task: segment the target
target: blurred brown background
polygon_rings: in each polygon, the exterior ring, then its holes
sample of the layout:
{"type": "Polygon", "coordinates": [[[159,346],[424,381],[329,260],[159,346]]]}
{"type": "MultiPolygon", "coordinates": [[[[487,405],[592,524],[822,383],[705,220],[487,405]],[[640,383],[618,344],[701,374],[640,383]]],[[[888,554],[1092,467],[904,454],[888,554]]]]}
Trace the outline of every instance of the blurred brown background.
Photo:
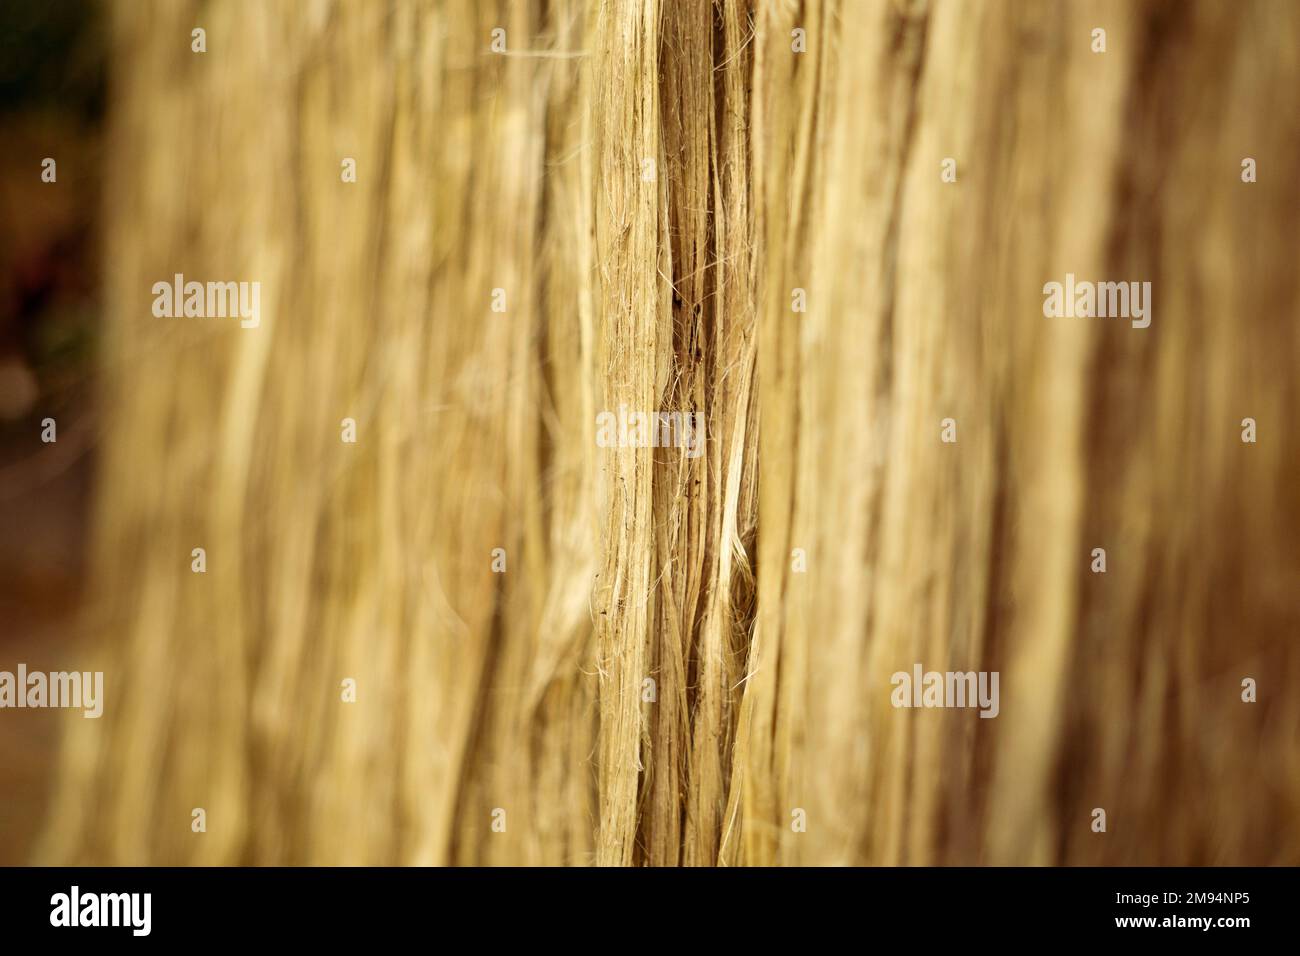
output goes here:
{"type": "MultiPolygon", "coordinates": [[[[96,332],[99,255],[96,239],[100,205],[100,141],[105,95],[105,41],[100,6],[78,0],[0,4],[0,268],[0,568],[0,670],[12,671],[20,661],[37,670],[76,666],[66,660],[82,580],[88,496],[93,465],[92,341],[96,332]],[[57,161],[57,183],[41,182],[41,162],[48,156],[57,161]],[[41,443],[41,420],[56,419],[58,441],[41,443]]],[[[24,863],[43,814],[53,767],[59,722],[68,718],[66,711],[6,709],[0,722],[0,865],[24,863]]]]}

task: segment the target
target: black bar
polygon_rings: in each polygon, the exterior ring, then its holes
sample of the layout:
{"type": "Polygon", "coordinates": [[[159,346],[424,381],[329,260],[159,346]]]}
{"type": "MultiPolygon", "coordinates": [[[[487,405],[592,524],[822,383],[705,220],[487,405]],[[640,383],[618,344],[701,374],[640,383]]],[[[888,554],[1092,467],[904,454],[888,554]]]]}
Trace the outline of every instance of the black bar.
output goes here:
{"type": "Polygon", "coordinates": [[[459,950],[512,941],[605,948],[616,940],[664,945],[802,939],[868,950],[879,940],[912,940],[920,953],[935,941],[991,942],[1109,938],[1182,945],[1196,938],[1228,947],[1261,932],[1270,939],[1294,930],[1296,869],[1220,868],[943,868],[614,870],[577,869],[275,868],[21,868],[0,870],[0,922],[7,943],[22,940],[97,942],[215,944],[282,940],[297,945],[410,939],[459,950]],[[70,922],[73,886],[79,902],[78,919],[117,919],[118,926],[53,926],[52,921],[70,922]],[[148,934],[135,935],[144,925],[144,898],[100,895],[149,893],[148,934]]]}

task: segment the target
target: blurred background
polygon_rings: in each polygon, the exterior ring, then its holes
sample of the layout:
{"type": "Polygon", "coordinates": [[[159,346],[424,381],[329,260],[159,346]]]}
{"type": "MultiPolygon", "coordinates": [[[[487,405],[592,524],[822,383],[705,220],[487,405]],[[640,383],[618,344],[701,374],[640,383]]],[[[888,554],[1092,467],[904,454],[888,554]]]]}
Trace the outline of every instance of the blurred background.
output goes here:
{"type": "MultiPolygon", "coordinates": [[[[99,4],[76,0],[0,3],[0,272],[0,587],[0,670],[13,671],[19,661],[34,669],[59,669],[68,649],[82,584],[90,485],[94,464],[94,346],[98,317],[101,138],[106,90],[105,37],[99,4]],[[40,181],[43,158],[57,160],[57,187],[40,181]],[[41,443],[41,420],[55,418],[58,442],[41,443]]],[[[37,831],[53,773],[59,712],[51,710],[7,710],[0,722],[0,865],[24,862],[37,831]]]]}

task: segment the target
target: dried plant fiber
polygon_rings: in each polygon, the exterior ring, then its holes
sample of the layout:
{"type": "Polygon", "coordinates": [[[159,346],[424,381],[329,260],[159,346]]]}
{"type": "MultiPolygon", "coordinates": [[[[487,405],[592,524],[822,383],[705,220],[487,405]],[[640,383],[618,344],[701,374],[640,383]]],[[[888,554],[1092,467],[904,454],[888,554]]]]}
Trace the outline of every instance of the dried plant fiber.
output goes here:
{"type": "Polygon", "coordinates": [[[1300,862],[1300,384],[1300,5],[1264,0],[1017,2],[1010,0],[401,0],[115,3],[102,395],[105,423],[85,647],[107,676],[103,719],[70,719],[40,861],[131,864],[704,865],[961,864],[1259,864],[1300,862]],[[150,285],[177,274],[260,280],[262,326],[150,316],[150,285]],[[1067,275],[1152,282],[1150,327],[1113,319],[1044,317],[1043,284],[1067,275]],[[1000,673],[1000,713],[894,707],[890,676],[913,667],[1000,673]],[[597,414],[620,409],[694,411],[705,423],[704,451],[597,445],[597,414]],[[209,52],[194,56],[182,40],[201,21],[209,52]],[[341,158],[356,159],[357,182],[340,182],[341,158]],[[194,547],[206,548],[207,572],[190,572],[194,547]]]}

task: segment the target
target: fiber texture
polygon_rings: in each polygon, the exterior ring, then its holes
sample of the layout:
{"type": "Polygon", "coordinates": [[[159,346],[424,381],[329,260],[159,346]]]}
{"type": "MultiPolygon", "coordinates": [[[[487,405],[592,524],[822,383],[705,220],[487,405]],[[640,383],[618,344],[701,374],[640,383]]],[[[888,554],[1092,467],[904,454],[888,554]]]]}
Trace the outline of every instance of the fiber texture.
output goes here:
{"type": "Polygon", "coordinates": [[[198,2],[146,0],[113,5],[114,72],[98,513],[85,647],[107,676],[105,717],[71,721],[39,861],[144,864],[1256,864],[1300,862],[1300,499],[1296,495],[1300,266],[1300,5],[1266,1],[1027,3],[1008,0],[522,0],[198,2]],[[150,287],[174,276],[261,281],[262,326],[150,316],[150,287]],[[893,707],[890,676],[917,663],[938,671],[999,671],[1000,714],[893,707]],[[1043,316],[1043,284],[1066,276],[1152,282],[1152,322],[1043,316]],[[705,449],[598,446],[596,415],[621,408],[699,414],[705,449]],[[186,48],[192,27],[207,29],[207,54],[186,48]],[[1258,681],[1258,703],[1242,702],[1242,679],[1258,681]],[[1090,571],[1092,549],[1106,549],[1107,573],[1090,571]],[[1258,182],[1242,182],[1242,158],[1258,162],[1258,182]]]}

